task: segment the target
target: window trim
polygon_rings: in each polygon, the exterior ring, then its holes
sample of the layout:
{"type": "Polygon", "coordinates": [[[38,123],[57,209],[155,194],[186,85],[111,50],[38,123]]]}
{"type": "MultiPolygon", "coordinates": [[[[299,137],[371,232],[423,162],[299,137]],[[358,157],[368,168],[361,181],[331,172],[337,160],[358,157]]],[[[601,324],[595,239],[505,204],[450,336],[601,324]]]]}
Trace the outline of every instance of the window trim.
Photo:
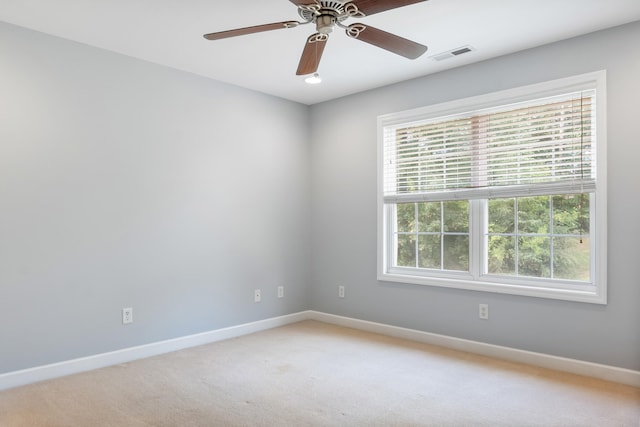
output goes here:
{"type": "MultiPolygon", "coordinates": [[[[379,116],[377,123],[378,127],[377,232],[377,280],[384,281],[535,297],[599,304],[607,304],[607,186],[606,73],[606,70],[594,72],[457,100],[391,114],[379,116]],[[594,193],[595,203],[590,204],[590,215],[592,238],[590,242],[593,260],[590,286],[573,282],[550,279],[540,280],[519,277],[514,280],[500,275],[500,282],[495,281],[495,276],[472,273],[481,270],[478,264],[483,262],[482,233],[470,233],[470,243],[471,253],[469,259],[471,273],[450,274],[445,271],[419,271],[415,269],[398,267],[390,268],[389,264],[393,241],[387,219],[391,214],[392,206],[384,204],[384,127],[432,118],[446,116],[549,97],[569,92],[588,89],[596,89],[596,134],[597,154],[596,159],[597,187],[594,193]]],[[[470,200],[470,226],[477,230],[482,228],[482,199],[477,202],[470,200]]]]}

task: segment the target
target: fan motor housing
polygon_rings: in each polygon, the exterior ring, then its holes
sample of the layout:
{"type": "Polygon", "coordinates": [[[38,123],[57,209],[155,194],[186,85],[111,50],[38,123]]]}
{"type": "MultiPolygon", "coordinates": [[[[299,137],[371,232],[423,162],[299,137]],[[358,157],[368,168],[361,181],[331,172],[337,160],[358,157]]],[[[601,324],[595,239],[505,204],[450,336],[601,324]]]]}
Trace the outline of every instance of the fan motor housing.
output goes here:
{"type": "Polygon", "coordinates": [[[301,6],[298,11],[299,15],[307,22],[313,22],[317,24],[321,17],[328,16],[333,17],[334,22],[340,22],[348,18],[349,16],[346,12],[343,3],[338,1],[317,0],[316,4],[308,6],[301,6]]]}

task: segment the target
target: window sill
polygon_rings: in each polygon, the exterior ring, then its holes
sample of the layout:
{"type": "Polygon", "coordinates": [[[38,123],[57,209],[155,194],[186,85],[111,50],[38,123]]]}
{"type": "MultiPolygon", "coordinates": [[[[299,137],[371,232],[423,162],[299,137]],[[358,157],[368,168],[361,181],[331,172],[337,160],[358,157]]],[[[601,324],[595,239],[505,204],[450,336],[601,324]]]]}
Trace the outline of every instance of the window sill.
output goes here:
{"type": "Polygon", "coordinates": [[[606,290],[593,285],[575,285],[571,288],[552,287],[542,283],[528,284],[516,284],[500,283],[488,280],[479,280],[429,276],[420,276],[398,272],[378,273],[378,281],[402,283],[458,289],[505,294],[561,300],[606,305],[606,290]]]}

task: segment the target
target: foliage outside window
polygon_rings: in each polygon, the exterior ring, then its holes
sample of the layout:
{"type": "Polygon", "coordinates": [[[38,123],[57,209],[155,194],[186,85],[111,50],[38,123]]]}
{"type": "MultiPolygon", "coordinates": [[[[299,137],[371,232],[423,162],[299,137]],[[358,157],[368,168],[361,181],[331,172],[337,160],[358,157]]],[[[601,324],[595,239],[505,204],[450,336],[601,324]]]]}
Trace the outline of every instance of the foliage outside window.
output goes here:
{"type": "Polygon", "coordinates": [[[379,118],[380,152],[378,277],[384,280],[602,303],[606,303],[606,215],[604,89],[604,71],[383,117],[379,118]]]}

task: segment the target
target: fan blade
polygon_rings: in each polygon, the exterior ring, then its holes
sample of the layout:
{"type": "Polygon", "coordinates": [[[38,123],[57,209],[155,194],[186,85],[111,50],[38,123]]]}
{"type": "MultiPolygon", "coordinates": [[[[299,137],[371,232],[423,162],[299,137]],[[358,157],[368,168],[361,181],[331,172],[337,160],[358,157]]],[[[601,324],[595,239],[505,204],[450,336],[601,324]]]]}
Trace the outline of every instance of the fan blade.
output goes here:
{"type": "Polygon", "coordinates": [[[366,16],[392,9],[401,7],[421,2],[428,1],[426,0],[352,0],[344,5],[346,9],[350,3],[356,6],[359,11],[366,16]]]}
{"type": "Polygon", "coordinates": [[[294,28],[300,24],[296,21],[286,21],[282,22],[260,25],[213,33],[203,35],[208,40],[216,40],[238,36],[262,32],[286,28],[294,28]]]}
{"type": "Polygon", "coordinates": [[[316,4],[318,3],[314,0],[290,0],[291,2],[297,6],[304,6],[309,5],[316,4]]]}
{"type": "Polygon", "coordinates": [[[347,36],[360,40],[410,59],[416,59],[427,51],[427,47],[418,43],[367,25],[357,23],[349,26],[346,31],[347,36]]]}
{"type": "Polygon", "coordinates": [[[308,38],[302,54],[296,74],[297,75],[303,75],[312,74],[317,71],[328,37],[323,34],[317,33],[312,35],[308,38]]]}

